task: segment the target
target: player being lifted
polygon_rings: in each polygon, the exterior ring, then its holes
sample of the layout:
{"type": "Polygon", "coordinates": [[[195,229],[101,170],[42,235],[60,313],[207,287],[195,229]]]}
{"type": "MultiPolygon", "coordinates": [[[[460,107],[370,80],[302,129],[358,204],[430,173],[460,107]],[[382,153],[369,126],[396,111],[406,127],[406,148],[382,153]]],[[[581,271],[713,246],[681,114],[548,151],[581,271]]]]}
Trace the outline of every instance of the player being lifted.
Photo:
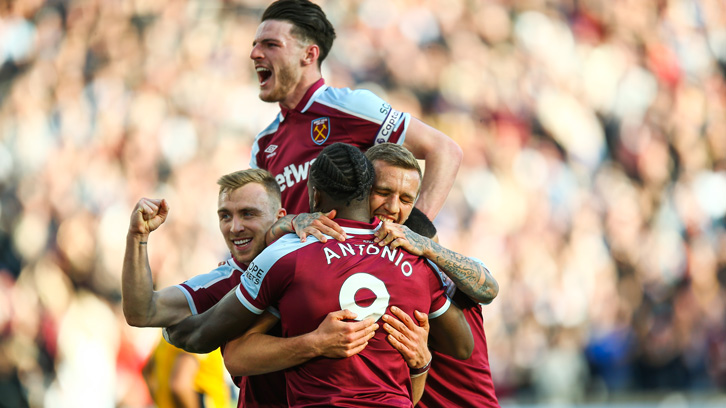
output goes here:
{"type": "Polygon", "coordinates": [[[374,145],[386,142],[401,144],[426,163],[426,169],[417,206],[432,220],[439,212],[454,182],[462,157],[462,150],[453,140],[443,133],[406,113],[395,110],[392,106],[368,90],[353,90],[336,88],[326,85],[321,73],[321,65],[330,52],[336,35],[334,28],[320,7],[307,0],[277,0],[264,11],[254,39],[251,55],[260,85],[259,97],[262,101],[279,103],[280,113],[268,127],[259,133],[254,141],[250,166],[267,169],[276,177],[282,192],[282,206],[290,213],[307,212],[306,194],[306,181],[311,163],[325,146],[338,142],[350,143],[364,151],[374,145]]]}

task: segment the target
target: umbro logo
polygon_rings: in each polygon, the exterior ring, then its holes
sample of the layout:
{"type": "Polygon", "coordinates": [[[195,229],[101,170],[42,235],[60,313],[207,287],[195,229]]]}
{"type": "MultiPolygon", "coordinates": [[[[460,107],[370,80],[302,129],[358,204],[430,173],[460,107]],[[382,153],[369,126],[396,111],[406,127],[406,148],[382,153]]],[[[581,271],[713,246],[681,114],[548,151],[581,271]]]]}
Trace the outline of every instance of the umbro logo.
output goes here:
{"type": "Polygon", "coordinates": [[[263,151],[267,154],[267,158],[271,158],[272,156],[276,155],[276,150],[278,147],[278,145],[275,145],[273,144],[269,146],[263,151]]]}

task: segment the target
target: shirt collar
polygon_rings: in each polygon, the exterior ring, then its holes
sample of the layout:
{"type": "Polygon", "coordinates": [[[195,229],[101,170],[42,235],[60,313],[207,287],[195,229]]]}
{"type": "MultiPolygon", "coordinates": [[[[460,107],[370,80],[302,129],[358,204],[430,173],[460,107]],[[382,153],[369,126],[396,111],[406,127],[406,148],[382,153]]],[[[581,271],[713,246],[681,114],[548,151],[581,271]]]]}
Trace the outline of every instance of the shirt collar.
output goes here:
{"type": "Polygon", "coordinates": [[[231,256],[231,259],[228,261],[231,266],[235,267],[243,272],[247,270],[248,265],[242,263],[238,261],[233,257],[235,256],[231,256]]]}
{"type": "MultiPolygon", "coordinates": [[[[312,98],[315,93],[319,90],[324,87],[325,83],[324,79],[322,77],[314,83],[306,92],[303,97],[298,104],[293,110],[299,112],[304,112],[308,108],[312,98]]],[[[290,110],[279,104],[283,116],[286,116],[290,110]]]]}
{"type": "Polygon", "coordinates": [[[344,219],[334,219],[343,229],[347,235],[368,235],[372,234],[376,231],[381,227],[381,221],[377,217],[373,217],[373,218],[370,222],[366,222],[356,221],[344,219]]]}

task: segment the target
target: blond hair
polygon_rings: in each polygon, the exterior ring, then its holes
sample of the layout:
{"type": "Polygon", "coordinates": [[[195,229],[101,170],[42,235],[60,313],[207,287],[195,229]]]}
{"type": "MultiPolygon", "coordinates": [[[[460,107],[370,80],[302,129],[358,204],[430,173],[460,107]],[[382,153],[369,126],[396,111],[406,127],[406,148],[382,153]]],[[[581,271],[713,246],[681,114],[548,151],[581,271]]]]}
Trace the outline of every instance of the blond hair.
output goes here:
{"type": "Polygon", "coordinates": [[[217,183],[220,187],[219,193],[220,197],[224,193],[229,193],[250,183],[257,183],[263,186],[268,194],[275,210],[281,207],[281,193],[280,188],[273,175],[266,170],[260,169],[246,169],[227,174],[219,178],[217,183]]]}

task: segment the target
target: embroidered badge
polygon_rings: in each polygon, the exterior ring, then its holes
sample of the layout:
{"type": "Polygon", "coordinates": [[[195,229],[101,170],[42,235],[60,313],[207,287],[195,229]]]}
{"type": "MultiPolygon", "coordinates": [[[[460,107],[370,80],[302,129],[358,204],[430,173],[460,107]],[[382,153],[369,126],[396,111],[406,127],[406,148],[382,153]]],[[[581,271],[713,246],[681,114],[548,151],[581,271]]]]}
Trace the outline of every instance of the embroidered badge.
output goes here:
{"type": "Polygon", "coordinates": [[[276,155],[276,150],[278,147],[279,146],[273,144],[269,146],[263,151],[268,155],[266,156],[268,159],[276,155]]]}
{"type": "Polygon", "coordinates": [[[329,121],[329,117],[323,117],[313,120],[311,123],[311,137],[314,143],[318,145],[322,145],[326,141],[329,136],[330,130],[329,121]]]}

